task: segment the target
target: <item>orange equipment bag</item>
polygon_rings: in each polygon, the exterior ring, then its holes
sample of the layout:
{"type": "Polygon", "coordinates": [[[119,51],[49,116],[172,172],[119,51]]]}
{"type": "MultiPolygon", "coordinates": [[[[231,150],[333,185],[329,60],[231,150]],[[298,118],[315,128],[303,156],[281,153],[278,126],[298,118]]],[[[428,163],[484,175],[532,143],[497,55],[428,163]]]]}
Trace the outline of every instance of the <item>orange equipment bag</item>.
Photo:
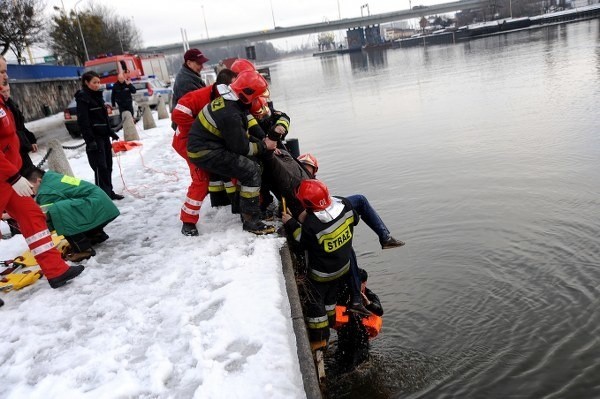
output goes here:
{"type": "MultiPolygon", "coordinates": [[[[382,327],[382,318],[374,314],[369,315],[371,316],[363,317],[361,321],[367,332],[370,338],[376,337],[379,333],[382,327]]],[[[334,329],[338,330],[344,325],[349,322],[349,317],[345,306],[337,305],[335,309],[335,320],[334,329]]]]}
{"type": "Polygon", "coordinates": [[[124,141],[118,140],[120,141],[116,141],[112,142],[112,147],[114,152],[117,153],[123,151],[128,151],[136,147],[141,146],[142,146],[142,143],[137,142],[133,141],[124,141]]]}

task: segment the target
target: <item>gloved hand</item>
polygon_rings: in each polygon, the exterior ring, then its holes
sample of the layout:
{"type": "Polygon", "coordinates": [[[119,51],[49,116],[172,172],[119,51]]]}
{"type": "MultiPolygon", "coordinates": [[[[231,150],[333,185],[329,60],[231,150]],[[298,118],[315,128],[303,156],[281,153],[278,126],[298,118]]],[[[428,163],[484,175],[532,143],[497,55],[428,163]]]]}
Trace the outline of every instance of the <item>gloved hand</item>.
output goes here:
{"type": "Polygon", "coordinates": [[[121,139],[120,138],[116,133],[112,132],[111,132],[110,136],[113,141],[117,141],[121,139]]]}
{"type": "Polygon", "coordinates": [[[279,141],[282,139],[282,135],[278,133],[275,129],[270,129],[268,133],[267,132],[267,137],[271,140],[275,141],[279,141]]]}
{"type": "Polygon", "coordinates": [[[86,152],[94,152],[98,151],[98,146],[96,141],[92,141],[86,144],[86,152]]]}
{"type": "Polygon", "coordinates": [[[15,192],[20,196],[31,196],[34,194],[32,189],[32,185],[28,180],[21,176],[16,182],[12,184],[12,186],[15,192]]]}

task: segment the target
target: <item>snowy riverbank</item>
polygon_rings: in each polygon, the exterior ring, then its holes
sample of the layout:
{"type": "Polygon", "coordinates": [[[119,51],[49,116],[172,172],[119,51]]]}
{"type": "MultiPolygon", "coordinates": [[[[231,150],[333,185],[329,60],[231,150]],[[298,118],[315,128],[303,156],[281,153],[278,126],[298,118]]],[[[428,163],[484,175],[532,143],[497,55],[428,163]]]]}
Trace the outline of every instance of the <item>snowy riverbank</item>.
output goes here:
{"type": "MultiPolygon", "coordinates": [[[[105,228],[111,239],[96,247],[98,255],[82,263],[87,267],[82,275],[61,289],[52,290],[44,279],[23,290],[0,295],[6,303],[0,310],[4,327],[0,331],[0,398],[111,398],[133,397],[162,398],[296,398],[305,396],[298,361],[289,305],[282,274],[279,250],[284,240],[275,236],[259,237],[243,232],[237,215],[232,215],[229,209],[213,209],[206,202],[201,210],[200,237],[183,237],[180,232],[179,212],[190,179],[186,165],[171,147],[170,120],[157,120],[157,128],[145,131],[137,124],[143,146],[114,158],[113,180],[115,191],[127,197],[116,203],[122,215],[105,228]]],[[[94,179],[83,149],[65,150],[75,175],[89,181],[94,179]]],[[[26,247],[21,235],[0,242],[0,259],[9,259],[20,254],[26,247]]],[[[75,140],[63,143],[71,146],[81,140],[75,140]]],[[[34,163],[42,157],[35,154],[34,163]]]]}

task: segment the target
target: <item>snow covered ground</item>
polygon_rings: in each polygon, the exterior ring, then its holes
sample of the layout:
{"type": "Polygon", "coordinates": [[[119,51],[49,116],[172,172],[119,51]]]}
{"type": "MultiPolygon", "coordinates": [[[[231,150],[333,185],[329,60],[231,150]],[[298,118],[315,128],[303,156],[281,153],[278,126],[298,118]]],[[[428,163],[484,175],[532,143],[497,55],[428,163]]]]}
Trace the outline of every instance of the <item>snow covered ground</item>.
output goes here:
{"type": "MultiPolygon", "coordinates": [[[[138,128],[143,146],[114,157],[113,183],[116,191],[127,198],[116,203],[122,214],[105,229],[111,239],[96,247],[97,255],[83,263],[87,270],[65,287],[53,291],[44,279],[19,291],[0,294],[6,305],[0,309],[0,398],[305,398],[298,361],[288,301],[278,252],[284,240],[274,236],[258,237],[242,231],[239,216],[231,214],[229,209],[210,208],[208,198],[201,209],[200,237],[185,237],[180,234],[179,212],[190,180],[187,166],[171,147],[170,119],[157,121],[157,128],[143,131],[141,121],[138,128]]],[[[76,176],[93,182],[93,174],[83,150],[65,150],[76,176]]],[[[11,259],[27,249],[21,235],[0,241],[0,260],[11,259]]],[[[60,114],[46,119],[48,123],[55,123],[60,114]]],[[[43,120],[34,122],[36,129],[43,125],[43,120]]],[[[72,145],[82,141],[72,140],[63,145],[72,145]]],[[[42,154],[34,154],[34,164],[42,154]]]]}

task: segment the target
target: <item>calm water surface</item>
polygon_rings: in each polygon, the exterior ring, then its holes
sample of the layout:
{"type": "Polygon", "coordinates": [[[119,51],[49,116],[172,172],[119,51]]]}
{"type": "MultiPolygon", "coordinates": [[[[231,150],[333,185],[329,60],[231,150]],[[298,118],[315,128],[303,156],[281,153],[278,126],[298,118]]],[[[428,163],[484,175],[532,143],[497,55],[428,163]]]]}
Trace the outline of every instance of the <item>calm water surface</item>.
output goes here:
{"type": "Polygon", "coordinates": [[[370,199],[396,237],[407,241],[405,248],[381,251],[375,235],[362,224],[358,226],[355,242],[360,264],[370,272],[369,286],[380,295],[386,312],[382,334],[373,343],[373,362],[350,376],[331,376],[330,397],[489,398],[600,398],[600,73],[600,23],[599,19],[444,46],[396,50],[322,58],[287,59],[271,66],[273,96],[276,106],[292,115],[292,136],[300,138],[301,151],[314,153],[320,161],[319,175],[336,195],[363,193],[370,199]]]}

